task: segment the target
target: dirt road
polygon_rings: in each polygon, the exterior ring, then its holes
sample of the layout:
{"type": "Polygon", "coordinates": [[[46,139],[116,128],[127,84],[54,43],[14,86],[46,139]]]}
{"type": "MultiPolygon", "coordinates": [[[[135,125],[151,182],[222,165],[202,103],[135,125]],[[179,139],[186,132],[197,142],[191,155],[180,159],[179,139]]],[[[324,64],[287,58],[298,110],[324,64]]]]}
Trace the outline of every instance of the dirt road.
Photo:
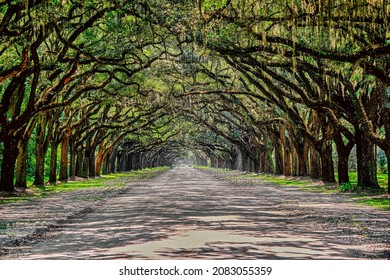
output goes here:
{"type": "Polygon", "coordinates": [[[276,187],[261,182],[256,186],[239,187],[231,185],[210,175],[189,167],[178,167],[109,199],[96,210],[79,218],[72,219],[58,228],[51,231],[38,241],[28,244],[16,251],[2,257],[6,259],[197,259],[345,259],[368,258],[389,258],[390,254],[390,214],[349,203],[345,196],[329,195],[302,192],[294,188],[276,187]]]}

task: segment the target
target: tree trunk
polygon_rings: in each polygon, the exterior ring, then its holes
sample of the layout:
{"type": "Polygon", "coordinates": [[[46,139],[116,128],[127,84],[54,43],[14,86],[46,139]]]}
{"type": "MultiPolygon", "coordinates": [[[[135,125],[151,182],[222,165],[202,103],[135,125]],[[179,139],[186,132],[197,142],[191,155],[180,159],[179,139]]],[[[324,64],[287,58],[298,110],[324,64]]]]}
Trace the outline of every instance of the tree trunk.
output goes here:
{"type": "Polygon", "coordinates": [[[260,151],[259,156],[259,162],[260,164],[259,169],[259,173],[268,173],[267,171],[267,167],[268,165],[266,151],[260,151]]]}
{"type": "Polygon", "coordinates": [[[284,149],[283,158],[284,156],[283,163],[283,175],[286,176],[291,176],[292,174],[292,170],[291,155],[291,151],[289,147],[285,146],[284,149]]]}
{"type": "Polygon", "coordinates": [[[334,136],[334,143],[335,141],[338,157],[337,169],[338,171],[338,183],[339,185],[346,184],[350,184],[349,171],[348,165],[349,161],[349,156],[353,147],[354,147],[354,142],[353,140],[349,140],[349,144],[345,145],[341,135],[338,131],[335,131],[334,136]]]}
{"type": "Polygon", "coordinates": [[[292,174],[292,170],[291,165],[292,167],[291,158],[291,145],[288,136],[288,132],[284,126],[281,126],[280,130],[281,142],[281,143],[283,147],[283,175],[286,176],[291,176],[292,174]]]}
{"type": "MultiPolygon", "coordinates": [[[[125,171],[125,157],[126,155],[124,151],[122,151],[119,156],[118,167],[118,171],[123,172],[125,171]]],[[[139,165],[138,161],[135,165],[137,170],[138,170],[138,165],[139,165]]],[[[138,159],[138,154],[134,157],[137,159],[138,159]]]]}
{"type": "Polygon", "coordinates": [[[236,168],[234,169],[239,170],[243,170],[243,165],[242,167],[243,161],[243,156],[241,150],[237,147],[235,147],[236,151],[237,151],[236,164],[235,163],[236,168]]]}
{"type": "Polygon", "coordinates": [[[330,183],[336,182],[335,177],[334,170],[334,166],[332,156],[332,146],[331,141],[326,141],[330,143],[325,143],[322,148],[322,153],[320,154],[321,160],[321,177],[322,181],[327,182],[332,182],[330,183]]]}
{"type": "Polygon", "coordinates": [[[296,175],[299,176],[307,176],[308,174],[307,170],[308,156],[308,145],[304,140],[303,143],[296,143],[296,150],[297,162],[297,166],[296,175]]]}
{"type": "Polygon", "coordinates": [[[5,139],[4,144],[3,156],[1,170],[0,191],[5,191],[9,192],[14,191],[14,181],[15,167],[16,161],[18,154],[18,147],[16,137],[9,137],[5,139]]]}
{"type": "Polygon", "coordinates": [[[15,187],[20,188],[27,188],[27,167],[28,147],[28,139],[24,138],[22,138],[18,143],[18,151],[17,162],[16,167],[17,165],[16,172],[16,178],[15,187]]]}
{"type": "Polygon", "coordinates": [[[318,152],[312,147],[311,147],[309,152],[310,156],[310,178],[313,179],[320,179],[321,177],[321,167],[320,156],[318,152]]]}
{"type": "Polygon", "coordinates": [[[291,171],[293,177],[294,176],[298,176],[299,163],[298,162],[298,157],[296,149],[294,149],[296,148],[292,149],[291,158],[291,162],[292,162],[291,166],[292,172],[291,171]]]}
{"type": "Polygon", "coordinates": [[[69,141],[69,178],[72,180],[74,180],[76,175],[76,150],[74,141],[71,138],[69,141]]]}
{"type": "Polygon", "coordinates": [[[249,157],[246,151],[241,151],[242,159],[242,171],[246,171],[245,172],[249,171],[249,157]]]}
{"type": "Polygon", "coordinates": [[[266,151],[266,173],[271,174],[275,173],[274,172],[274,166],[273,162],[272,153],[273,152],[271,148],[269,146],[266,151]]]}
{"type": "Polygon", "coordinates": [[[103,162],[102,167],[101,174],[107,175],[108,173],[109,175],[109,155],[108,155],[103,162]]]}
{"type": "Polygon", "coordinates": [[[254,159],[252,159],[253,165],[253,170],[251,170],[252,172],[257,173],[257,174],[261,172],[261,163],[262,165],[261,160],[262,162],[261,156],[261,152],[254,152],[256,153],[254,157],[254,159]]]}
{"type": "Polygon", "coordinates": [[[52,184],[56,184],[57,180],[57,159],[58,143],[55,141],[54,140],[51,144],[51,149],[50,164],[49,183],[52,184]]]}
{"type": "Polygon", "coordinates": [[[275,175],[282,175],[283,173],[283,151],[282,146],[279,139],[277,137],[273,137],[275,138],[273,142],[274,143],[274,147],[275,161],[274,159],[275,165],[275,175]]]}
{"type": "Polygon", "coordinates": [[[92,137],[89,136],[86,140],[85,145],[84,155],[83,166],[83,173],[85,178],[89,178],[90,176],[89,172],[90,170],[90,163],[91,163],[90,159],[92,151],[90,150],[92,149],[91,145],[92,137]]]}
{"type": "Polygon", "coordinates": [[[38,123],[37,129],[36,131],[37,135],[36,144],[36,149],[35,153],[36,157],[36,163],[35,174],[34,185],[37,186],[43,186],[44,184],[44,171],[45,157],[47,150],[45,143],[45,131],[44,127],[47,125],[44,123],[38,123]]]}
{"type": "Polygon", "coordinates": [[[67,134],[62,141],[61,146],[61,152],[60,165],[60,169],[59,180],[62,181],[67,181],[68,179],[68,159],[69,140],[70,138],[67,134]]]}
{"type": "Polygon", "coordinates": [[[96,171],[96,176],[100,177],[102,172],[102,169],[104,161],[104,150],[102,146],[100,144],[99,148],[98,153],[96,160],[96,166],[95,173],[96,171]]]}
{"type": "Polygon", "coordinates": [[[96,148],[92,147],[89,156],[89,162],[88,166],[89,168],[89,172],[88,170],[89,177],[94,178],[96,177],[96,164],[95,166],[96,160],[95,153],[95,149],[96,148]]]}
{"type": "Polygon", "coordinates": [[[216,160],[217,159],[213,156],[208,157],[210,158],[211,166],[213,168],[215,168],[217,163],[216,160]]]}
{"type": "MultiPolygon", "coordinates": [[[[387,164],[387,173],[389,176],[390,171],[389,173],[390,156],[390,148],[388,148],[387,150],[386,148],[385,154],[386,152],[387,164]]],[[[388,194],[390,194],[390,179],[388,175],[388,186],[387,184],[388,190],[388,194]]]]}
{"type": "Polygon", "coordinates": [[[112,153],[110,159],[111,165],[110,163],[111,168],[110,169],[111,173],[116,173],[117,168],[116,165],[117,151],[117,149],[115,149],[112,153]]]}
{"type": "Polygon", "coordinates": [[[140,163],[140,170],[144,169],[145,167],[144,163],[145,159],[145,156],[143,152],[141,152],[139,157],[140,163]]]}
{"type": "Polygon", "coordinates": [[[83,173],[85,178],[89,178],[89,169],[90,171],[89,166],[90,163],[89,152],[87,151],[84,152],[84,157],[82,167],[83,173]]]}
{"type": "Polygon", "coordinates": [[[233,153],[230,159],[229,158],[230,164],[230,165],[229,169],[233,170],[237,169],[237,159],[238,155],[237,153],[233,153]]]}
{"type": "MultiPolygon", "coordinates": [[[[134,170],[135,168],[134,163],[135,165],[134,160],[134,155],[129,155],[129,171],[134,170]]],[[[206,166],[207,164],[207,159],[206,161],[206,166]]]]}
{"type": "Polygon", "coordinates": [[[369,139],[369,138],[364,135],[363,132],[355,128],[356,151],[357,155],[358,182],[358,188],[364,189],[377,190],[380,188],[377,179],[376,165],[375,158],[375,146],[369,139]]]}
{"type": "MultiPolygon", "coordinates": [[[[123,171],[122,168],[123,152],[124,151],[118,151],[117,155],[116,156],[116,170],[117,172],[121,172],[123,171]]],[[[133,160],[135,160],[135,156],[133,156],[133,160]]],[[[133,166],[135,166],[135,163],[133,163],[133,166]]]]}
{"type": "Polygon", "coordinates": [[[84,177],[83,171],[84,153],[82,147],[79,147],[77,151],[77,155],[76,166],[75,175],[78,177],[84,177]]]}
{"type": "MultiPolygon", "coordinates": [[[[137,154],[137,170],[142,170],[144,167],[144,154],[142,152],[137,154]]],[[[214,164],[215,168],[217,164],[216,162],[216,158],[214,156],[214,164]]],[[[126,171],[128,171],[127,169],[126,171]]]]}

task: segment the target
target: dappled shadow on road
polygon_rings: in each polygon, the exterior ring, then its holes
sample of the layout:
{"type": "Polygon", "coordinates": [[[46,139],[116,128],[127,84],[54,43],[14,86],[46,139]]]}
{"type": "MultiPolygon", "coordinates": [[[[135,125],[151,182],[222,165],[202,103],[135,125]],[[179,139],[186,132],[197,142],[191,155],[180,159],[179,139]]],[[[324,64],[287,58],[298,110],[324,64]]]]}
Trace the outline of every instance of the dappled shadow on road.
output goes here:
{"type": "Polygon", "coordinates": [[[38,243],[27,246],[19,253],[11,258],[34,259],[209,259],[339,259],[364,257],[359,252],[364,250],[358,242],[349,243],[348,238],[364,238],[363,234],[353,232],[346,234],[338,226],[327,228],[318,225],[318,221],[307,213],[301,211],[299,206],[302,202],[291,199],[292,203],[283,204],[283,195],[280,191],[269,188],[247,190],[229,186],[224,182],[190,168],[177,168],[149,182],[133,188],[131,192],[121,194],[103,207],[81,219],[77,219],[55,231],[38,243]]]}

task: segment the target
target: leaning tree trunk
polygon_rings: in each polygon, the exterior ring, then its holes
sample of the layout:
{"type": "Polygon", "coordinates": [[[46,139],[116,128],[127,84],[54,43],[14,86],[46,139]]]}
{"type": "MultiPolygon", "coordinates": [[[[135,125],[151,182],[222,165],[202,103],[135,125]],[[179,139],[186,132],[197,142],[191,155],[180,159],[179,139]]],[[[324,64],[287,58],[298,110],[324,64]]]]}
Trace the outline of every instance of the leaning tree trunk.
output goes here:
{"type": "Polygon", "coordinates": [[[365,189],[376,190],[380,189],[377,179],[376,164],[375,149],[375,145],[371,142],[369,138],[365,136],[363,132],[355,128],[356,151],[357,155],[358,182],[358,188],[365,189]]]}
{"type": "Polygon", "coordinates": [[[1,168],[0,191],[4,191],[9,192],[14,191],[14,182],[15,166],[18,153],[18,149],[16,137],[10,137],[5,138],[4,145],[2,164],[1,168]]]}

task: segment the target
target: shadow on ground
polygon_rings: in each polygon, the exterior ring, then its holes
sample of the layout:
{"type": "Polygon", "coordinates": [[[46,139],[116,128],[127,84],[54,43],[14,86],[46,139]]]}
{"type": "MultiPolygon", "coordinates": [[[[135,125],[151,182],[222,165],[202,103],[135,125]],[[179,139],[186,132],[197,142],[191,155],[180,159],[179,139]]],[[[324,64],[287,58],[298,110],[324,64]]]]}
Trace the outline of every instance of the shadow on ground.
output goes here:
{"type": "Polygon", "coordinates": [[[80,219],[76,219],[38,240],[5,257],[20,259],[220,259],[334,259],[385,258],[389,257],[389,216],[369,209],[362,209],[348,204],[341,199],[337,201],[328,196],[324,198],[297,191],[293,188],[281,189],[264,184],[256,187],[237,188],[192,168],[183,167],[171,170],[163,175],[118,196],[110,200],[102,207],[80,219]]]}

